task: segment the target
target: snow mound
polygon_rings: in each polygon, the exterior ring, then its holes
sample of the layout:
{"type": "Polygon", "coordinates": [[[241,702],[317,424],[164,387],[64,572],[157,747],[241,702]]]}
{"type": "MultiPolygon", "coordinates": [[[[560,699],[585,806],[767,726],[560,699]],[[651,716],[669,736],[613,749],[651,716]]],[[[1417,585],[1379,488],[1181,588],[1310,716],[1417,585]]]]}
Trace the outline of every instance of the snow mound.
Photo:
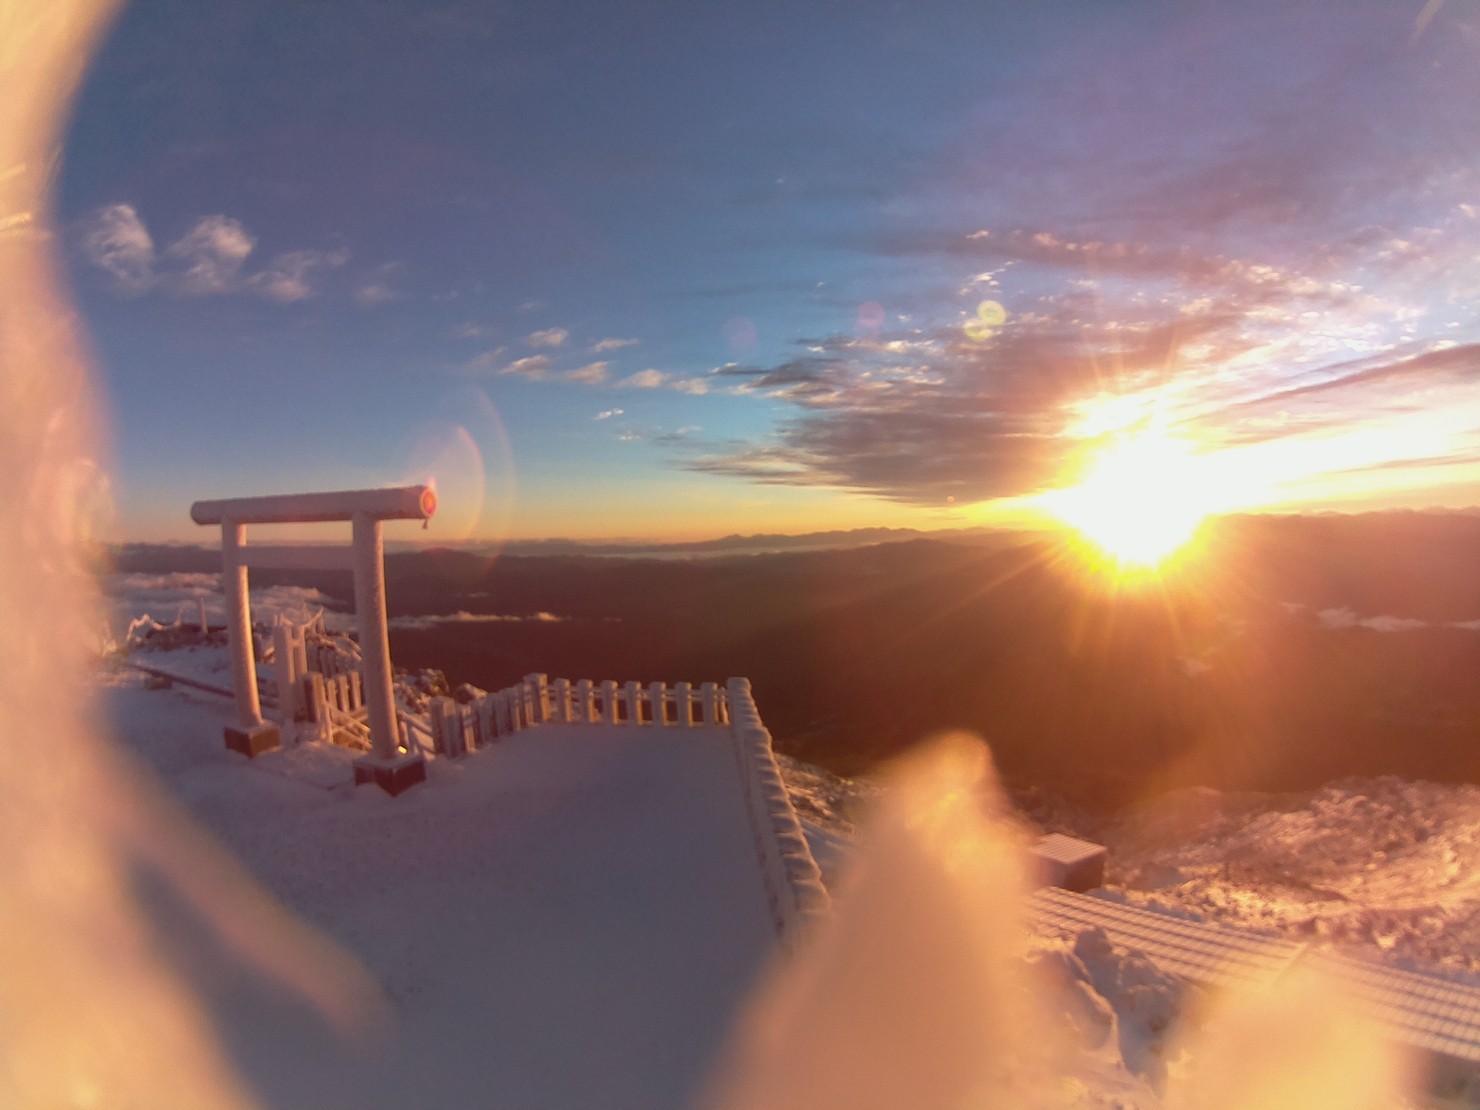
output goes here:
{"type": "Polygon", "coordinates": [[[1185,790],[1166,795],[1126,815],[1106,836],[1111,850],[1109,883],[1135,903],[1175,909],[1301,939],[1384,954],[1399,966],[1434,966],[1480,980],[1480,788],[1386,778],[1338,781],[1313,792],[1287,795],[1222,794],[1209,790],[1185,790]]]}

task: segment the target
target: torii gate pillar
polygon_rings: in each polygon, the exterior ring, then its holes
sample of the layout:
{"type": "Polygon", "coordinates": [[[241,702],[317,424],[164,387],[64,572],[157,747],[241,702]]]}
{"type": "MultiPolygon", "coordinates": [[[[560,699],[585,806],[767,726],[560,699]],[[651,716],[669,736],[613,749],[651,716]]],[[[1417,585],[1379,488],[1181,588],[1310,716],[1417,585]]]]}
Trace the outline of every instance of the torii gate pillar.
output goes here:
{"type": "Polygon", "coordinates": [[[394,700],[386,620],[382,522],[388,519],[429,519],[436,510],[436,493],[429,485],[204,501],[193,503],[190,516],[197,524],[222,526],[223,572],[238,724],[225,730],[226,745],[251,757],[281,744],[278,727],[262,720],[251,631],[247,565],[350,569],[354,572],[356,608],[362,659],[362,676],[373,751],[355,762],[355,782],[375,782],[393,795],[425,779],[425,762],[419,750],[402,753],[394,700]],[[247,547],[247,523],[304,523],[348,520],[352,525],[352,546],[247,547]]]}

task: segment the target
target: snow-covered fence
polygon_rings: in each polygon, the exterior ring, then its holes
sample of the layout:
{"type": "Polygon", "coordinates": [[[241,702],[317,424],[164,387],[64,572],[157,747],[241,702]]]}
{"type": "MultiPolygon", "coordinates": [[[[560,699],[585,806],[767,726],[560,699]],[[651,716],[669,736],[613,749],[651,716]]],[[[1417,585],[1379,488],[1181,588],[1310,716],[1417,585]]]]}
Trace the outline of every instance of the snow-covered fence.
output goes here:
{"type": "Polygon", "coordinates": [[[633,682],[551,679],[542,674],[531,674],[517,684],[461,704],[450,698],[433,698],[430,715],[436,752],[456,756],[484,746],[506,735],[543,723],[582,724],[674,728],[722,726],[730,721],[726,690],[713,682],[697,686],[683,681],[670,687],[661,681],[645,685],[633,682]]]}
{"type": "Polygon", "coordinates": [[[806,842],[799,819],[782,780],[773,752],[771,735],[763,725],[747,678],[730,678],[725,689],[731,717],[730,732],[759,865],[775,930],[784,949],[792,951],[800,928],[830,911],[830,900],[819,869],[806,842]]]}
{"type": "Polygon", "coordinates": [[[298,722],[306,722],[314,739],[370,750],[362,677],[356,645],[345,637],[327,633],[322,610],[302,622],[294,622],[280,615],[273,624],[273,661],[278,718],[284,735],[289,735],[298,722]]]}

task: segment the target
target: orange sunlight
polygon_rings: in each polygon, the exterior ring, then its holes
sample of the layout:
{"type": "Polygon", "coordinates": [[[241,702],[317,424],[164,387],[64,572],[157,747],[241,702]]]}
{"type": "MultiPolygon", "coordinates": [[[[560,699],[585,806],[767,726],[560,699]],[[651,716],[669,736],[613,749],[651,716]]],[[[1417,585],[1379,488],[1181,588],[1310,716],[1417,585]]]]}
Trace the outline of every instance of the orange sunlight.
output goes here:
{"type": "Polygon", "coordinates": [[[1118,568],[1151,570],[1191,541],[1204,519],[1222,505],[1218,492],[1207,487],[1205,471],[1188,443],[1154,427],[1117,438],[1095,457],[1078,485],[1042,494],[1038,501],[1053,517],[1077,531],[1118,568]]]}

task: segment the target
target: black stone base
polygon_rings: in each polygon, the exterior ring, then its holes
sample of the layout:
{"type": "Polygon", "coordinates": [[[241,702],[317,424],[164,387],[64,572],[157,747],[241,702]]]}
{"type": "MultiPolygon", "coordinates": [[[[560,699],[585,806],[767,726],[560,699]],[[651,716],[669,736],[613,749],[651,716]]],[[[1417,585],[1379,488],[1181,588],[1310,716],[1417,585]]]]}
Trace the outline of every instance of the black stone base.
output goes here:
{"type": "Polygon", "coordinates": [[[281,746],[281,735],[277,724],[265,723],[254,728],[246,729],[228,726],[224,730],[225,745],[228,749],[238,751],[250,758],[281,746]]]}
{"type": "Polygon", "coordinates": [[[424,757],[419,754],[406,755],[388,763],[379,760],[373,756],[362,757],[354,762],[355,784],[375,783],[393,797],[426,779],[426,766],[424,757]]]}

